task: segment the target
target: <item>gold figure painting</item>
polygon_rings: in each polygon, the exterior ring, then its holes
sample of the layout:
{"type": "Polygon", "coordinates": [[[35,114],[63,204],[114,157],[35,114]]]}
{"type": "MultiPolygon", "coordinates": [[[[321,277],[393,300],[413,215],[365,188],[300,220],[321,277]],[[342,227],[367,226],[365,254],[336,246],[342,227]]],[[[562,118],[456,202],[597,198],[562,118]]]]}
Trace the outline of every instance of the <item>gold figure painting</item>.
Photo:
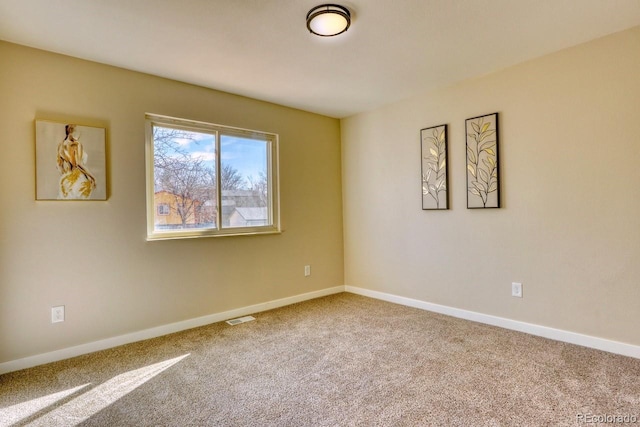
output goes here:
{"type": "Polygon", "coordinates": [[[106,182],[105,129],[68,123],[61,123],[36,120],[36,200],[106,200],[106,182]]]}

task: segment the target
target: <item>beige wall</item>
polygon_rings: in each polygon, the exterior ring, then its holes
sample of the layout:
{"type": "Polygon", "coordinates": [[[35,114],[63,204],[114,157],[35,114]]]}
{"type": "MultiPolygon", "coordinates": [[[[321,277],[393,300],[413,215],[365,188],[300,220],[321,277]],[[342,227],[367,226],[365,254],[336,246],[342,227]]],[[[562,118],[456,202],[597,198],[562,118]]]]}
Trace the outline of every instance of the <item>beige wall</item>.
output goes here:
{"type": "Polygon", "coordinates": [[[342,190],[340,171],[340,124],[337,120],[172,81],[0,42],[0,203],[0,363],[209,314],[345,284],[639,345],[640,302],[640,197],[640,119],[640,27],[449,88],[342,121],[342,190]],[[144,112],[169,115],[279,133],[283,235],[145,242],[144,112]],[[107,127],[109,198],[106,202],[35,202],[34,119],[39,118],[107,127]],[[464,119],[497,111],[501,114],[502,210],[466,210],[464,119]],[[449,167],[452,209],[444,212],[420,210],[420,128],[449,123],[449,167]],[[66,304],[67,322],[51,325],[50,306],[66,304]],[[510,282],[524,282],[524,299],[510,297],[510,282]],[[303,264],[313,265],[313,276],[303,278],[303,264]]]}
{"type": "Polygon", "coordinates": [[[0,206],[0,363],[192,318],[341,285],[343,281],[343,255],[340,156],[340,125],[338,120],[137,73],[0,42],[0,206]],[[144,112],[167,115],[271,132],[280,134],[281,215],[284,232],[280,235],[194,239],[174,241],[146,242],[145,201],[144,112]],[[109,194],[107,202],[35,202],[34,119],[38,118],[107,127],[109,194]],[[51,325],[50,306],[65,304],[67,321],[51,325]],[[311,263],[313,275],[305,279],[303,265],[311,263]]]}
{"type": "Polygon", "coordinates": [[[426,94],[342,121],[343,189],[346,284],[444,305],[629,343],[640,345],[640,128],[640,27],[585,44],[434,93],[426,94]],[[498,111],[500,116],[503,209],[466,210],[465,142],[464,119],[498,111]],[[449,123],[449,166],[451,211],[421,211],[419,129],[449,123]],[[510,297],[511,281],[524,283],[524,299],[510,297]]]}

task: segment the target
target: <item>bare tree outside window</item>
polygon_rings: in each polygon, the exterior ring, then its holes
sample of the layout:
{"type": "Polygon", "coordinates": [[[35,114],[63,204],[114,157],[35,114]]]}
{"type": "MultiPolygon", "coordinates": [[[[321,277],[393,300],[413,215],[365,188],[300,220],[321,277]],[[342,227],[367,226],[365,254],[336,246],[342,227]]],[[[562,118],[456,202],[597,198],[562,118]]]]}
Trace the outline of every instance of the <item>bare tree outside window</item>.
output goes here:
{"type": "Polygon", "coordinates": [[[236,190],[244,188],[245,184],[245,178],[241,175],[239,171],[232,166],[228,164],[224,164],[221,168],[221,190],[236,190]]]}
{"type": "Polygon", "coordinates": [[[260,206],[263,207],[267,206],[268,200],[268,181],[266,173],[263,171],[259,172],[257,179],[252,176],[247,177],[248,185],[248,189],[255,193],[258,197],[260,201],[260,206]]]}

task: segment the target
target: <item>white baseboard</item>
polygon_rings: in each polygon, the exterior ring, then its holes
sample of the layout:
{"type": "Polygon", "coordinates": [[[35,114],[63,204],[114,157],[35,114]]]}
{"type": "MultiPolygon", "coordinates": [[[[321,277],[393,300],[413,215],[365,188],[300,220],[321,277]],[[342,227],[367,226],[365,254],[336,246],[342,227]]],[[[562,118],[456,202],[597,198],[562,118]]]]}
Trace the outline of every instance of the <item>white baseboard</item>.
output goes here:
{"type": "Polygon", "coordinates": [[[258,304],[169,324],[93,342],[46,353],[27,357],[11,361],[0,363],[0,374],[11,372],[61,360],[147,339],[153,338],[205,325],[285,306],[300,302],[333,294],[344,292],[344,286],[334,287],[258,304]]]}
{"type": "Polygon", "coordinates": [[[526,333],[533,335],[613,353],[640,359],[640,346],[610,340],[523,322],[475,312],[432,303],[352,286],[345,286],[345,291],[356,294],[407,306],[447,315],[454,317],[491,325],[526,333]]]}
{"type": "Polygon", "coordinates": [[[178,322],[59,350],[6,362],[0,363],[0,374],[11,372],[123,345],[230,319],[273,309],[312,299],[346,291],[352,293],[407,306],[513,330],[555,340],[640,359],[640,346],[605,339],[494,316],[432,303],[352,286],[338,286],[321,290],[258,304],[178,322]]]}

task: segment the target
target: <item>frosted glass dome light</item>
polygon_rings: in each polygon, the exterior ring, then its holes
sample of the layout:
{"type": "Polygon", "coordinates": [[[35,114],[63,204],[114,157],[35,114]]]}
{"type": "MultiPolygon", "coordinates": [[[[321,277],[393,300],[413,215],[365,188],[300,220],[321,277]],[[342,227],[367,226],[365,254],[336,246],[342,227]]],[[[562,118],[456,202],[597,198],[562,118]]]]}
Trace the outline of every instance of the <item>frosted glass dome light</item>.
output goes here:
{"type": "Polygon", "coordinates": [[[324,37],[329,37],[337,35],[347,31],[351,22],[351,18],[349,10],[345,7],[333,4],[325,4],[312,8],[307,15],[307,27],[311,33],[324,37]]]}

